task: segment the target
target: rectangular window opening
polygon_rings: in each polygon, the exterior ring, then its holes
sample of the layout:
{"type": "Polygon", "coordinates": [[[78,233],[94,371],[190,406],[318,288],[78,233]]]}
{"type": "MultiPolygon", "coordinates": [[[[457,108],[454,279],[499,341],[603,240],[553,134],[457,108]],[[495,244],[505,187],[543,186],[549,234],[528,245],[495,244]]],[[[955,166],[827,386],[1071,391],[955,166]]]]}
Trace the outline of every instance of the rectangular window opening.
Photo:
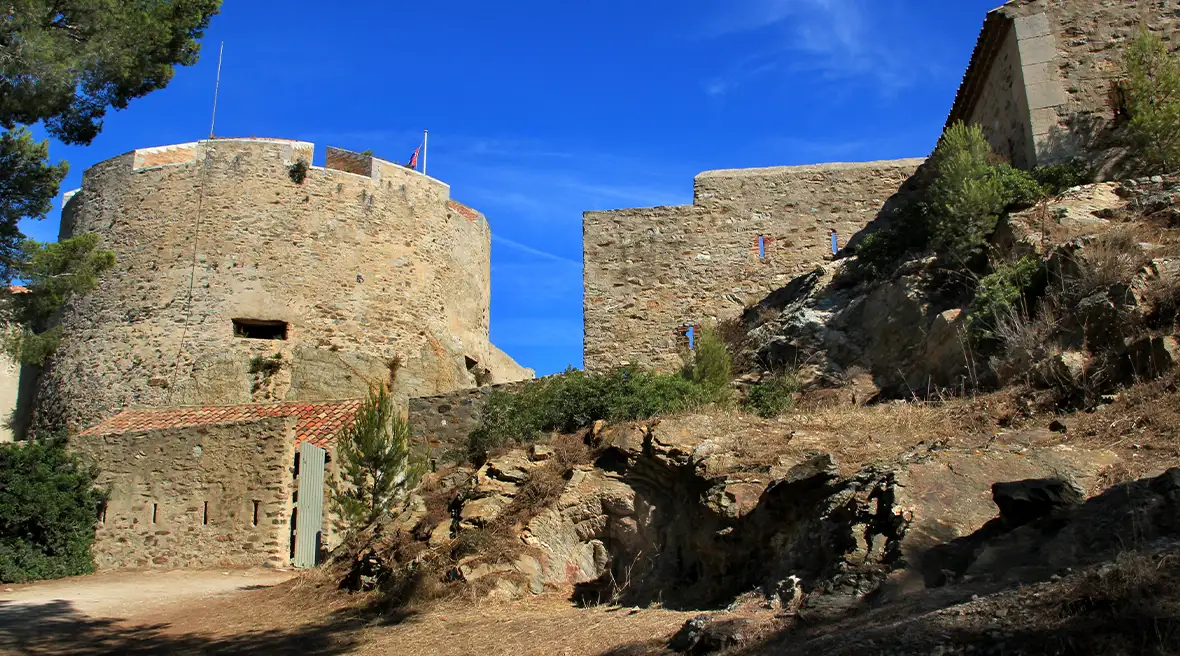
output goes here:
{"type": "Polygon", "coordinates": [[[252,522],[254,526],[257,526],[259,521],[259,517],[260,501],[254,499],[253,504],[253,517],[252,522]]]}
{"type": "Polygon", "coordinates": [[[695,326],[688,326],[686,334],[688,342],[688,346],[691,351],[695,349],[695,326]]]}
{"type": "Polygon", "coordinates": [[[208,501],[204,501],[203,520],[203,525],[208,525],[209,514],[208,511],[208,501]]]}
{"type": "Polygon", "coordinates": [[[284,321],[232,318],[234,336],[249,339],[288,340],[288,323],[284,321]]]}
{"type": "Polygon", "coordinates": [[[298,478],[300,470],[300,453],[296,452],[294,460],[293,474],[293,478],[298,478]]]}
{"type": "Polygon", "coordinates": [[[151,520],[152,524],[157,523],[158,507],[158,503],[153,503],[152,517],[151,520]]]}
{"type": "Polygon", "coordinates": [[[759,259],[765,259],[766,255],[766,239],[764,235],[759,235],[758,237],[759,259]]]}
{"type": "Polygon", "coordinates": [[[104,501],[98,504],[98,519],[101,524],[105,524],[107,516],[107,502],[104,501]]]}

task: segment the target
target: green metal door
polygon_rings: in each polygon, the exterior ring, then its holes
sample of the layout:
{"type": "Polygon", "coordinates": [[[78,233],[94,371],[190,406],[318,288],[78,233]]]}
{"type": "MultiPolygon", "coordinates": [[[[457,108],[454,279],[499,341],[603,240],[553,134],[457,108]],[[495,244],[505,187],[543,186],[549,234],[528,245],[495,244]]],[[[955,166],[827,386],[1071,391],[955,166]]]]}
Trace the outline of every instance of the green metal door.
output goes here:
{"type": "Polygon", "coordinates": [[[299,461],[298,490],[295,505],[295,547],[294,566],[298,568],[316,567],[322,536],[324,479],[325,467],[325,450],[307,442],[302,442],[299,447],[299,461]]]}

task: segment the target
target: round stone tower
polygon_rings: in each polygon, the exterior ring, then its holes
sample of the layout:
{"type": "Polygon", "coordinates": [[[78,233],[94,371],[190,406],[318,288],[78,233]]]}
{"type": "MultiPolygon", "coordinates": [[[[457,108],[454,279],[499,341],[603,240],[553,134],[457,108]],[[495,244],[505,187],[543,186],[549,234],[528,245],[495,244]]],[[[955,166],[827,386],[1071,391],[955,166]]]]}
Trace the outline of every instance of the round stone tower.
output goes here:
{"type": "Polygon", "coordinates": [[[37,384],[35,425],[78,431],[130,405],[203,405],[352,398],[363,395],[370,384],[389,380],[400,397],[420,396],[533,376],[489,343],[490,231],[483,215],[450,199],[449,186],[415,171],[366,155],[328,148],[325,167],[311,166],[314,146],[310,143],[275,139],[220,139],[133,151],[87,169],[81,189],[68,195],[62,215],[61,237],[97,232],[119,260],[94,292],[71,302],[61,320],[65,338],[37,384]]]}

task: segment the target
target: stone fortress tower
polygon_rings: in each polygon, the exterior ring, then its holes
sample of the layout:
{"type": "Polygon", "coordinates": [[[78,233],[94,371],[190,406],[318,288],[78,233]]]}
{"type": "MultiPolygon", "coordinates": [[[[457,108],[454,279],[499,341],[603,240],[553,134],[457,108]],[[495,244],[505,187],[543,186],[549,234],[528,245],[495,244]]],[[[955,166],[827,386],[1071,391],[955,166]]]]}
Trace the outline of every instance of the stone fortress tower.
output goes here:
{"type": "Polygon", "coordinates": [[[96,232],[119,260],[93,293],[70,303],[61,320],[64,340],[36,383],[35,425],[80,431],[128,406],[185,406],[344,399],[363,396],[370,383],[393,378],[395,394],[402,399],[533,377],[489,342],[490,232],[484,215],[450,199],[449,186],[418,172],[363,154],[328,148],[325,167],[311,166],[314,145],[306,142],[254,138],[213,140],[137,150],[94,165],[85,172],[81,189],[66,195],[60,237],[96,232]]]}

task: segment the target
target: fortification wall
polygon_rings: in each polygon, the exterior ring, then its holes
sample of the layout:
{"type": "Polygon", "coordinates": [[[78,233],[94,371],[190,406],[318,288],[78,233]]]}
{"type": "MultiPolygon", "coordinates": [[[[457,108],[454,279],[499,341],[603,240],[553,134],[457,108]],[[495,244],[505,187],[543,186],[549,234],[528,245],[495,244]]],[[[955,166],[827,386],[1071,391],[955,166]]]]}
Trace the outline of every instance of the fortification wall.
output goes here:
{"type": "Polygon", "coordinates": [[[474,370],[495,361],[492,380],[515,380],[533,374],[495,354],[487,341],[490,295],[490,231],[482,214],[451,201],[448,185],[395,164],[338,149],[327,164],[368,171],[368,175],[312,166],[300,183],[290,173],[299,158],[311,162],[312,144],[278,140],[229,139],[140,150],[105,161],[85,171],[82,189],[71,197],[63,214],[62,237],[93,231],[116,253],[118,263],[94,293],[70,303],[61,322],[66,336],[42,381],[36,423],[78,431],[128,405],[227,404],[279,400],[324,400],[360,396],[371,382],[386,380],[396,368],[395,392],[403,398],[475,386],[474,370]],[[286,322],[286,339],[254,339],[241,336],[241,326],[259,321],[286,322]],[[258,367],[254,357],[277,358],[277,371],[258,367]]]}
{"type": "Polygon", "coordinates": [[[545,379],[534,379],[534,381],[520,381],[460,390],[438,395],[409,399],[408,423],[413,430],[417,444],[429,445],[432,458],[438,463],[459,462],[466,458],[469,433],[479,424],[484,409],[493,392],[518,392],[531,382],[545,379]]]}
{"type": "Polygon", "coordinates": [[[1103,164],[1118,157],[1116,112],[1111,96],[1115,80],[1120,77],[1123,48],[1142,25],[1165,36],[1178,51],[1180,42],[1173,38],[1180,26],[1180,2],[1085,0],[1014,0],[989,14],[948,122],[962,119],[980,123],[997,153],[1010,154],[1014,165],[1025,167],[1056,163],[1080,154],[1103,164]]]}
{"type": "Polygon", "coordinates": [[[71,446],[100,467],[98,484],[112,492],[96,530],[95,561],[100,568],[133,567],[239,567],[284,566],[289,562],[290,526],[296,418],[267,418],[240,424],[133,432],[76,440],[71,446]]]}
{"type": "Polygon", "coordinates": [[[922,163],[919,159],[881,162],[713,171],[700,174],[694,182],[694,205],[584,213],[584,273],[585,369],[603,372],[623,362],[669,370],[679,367],[687,339],[682,335],[684,326],[706,324],[735,317],[746,307],[831,256],[830,230],[835,229],[841,244],[875,217],[884,203],[922,163]]]}

